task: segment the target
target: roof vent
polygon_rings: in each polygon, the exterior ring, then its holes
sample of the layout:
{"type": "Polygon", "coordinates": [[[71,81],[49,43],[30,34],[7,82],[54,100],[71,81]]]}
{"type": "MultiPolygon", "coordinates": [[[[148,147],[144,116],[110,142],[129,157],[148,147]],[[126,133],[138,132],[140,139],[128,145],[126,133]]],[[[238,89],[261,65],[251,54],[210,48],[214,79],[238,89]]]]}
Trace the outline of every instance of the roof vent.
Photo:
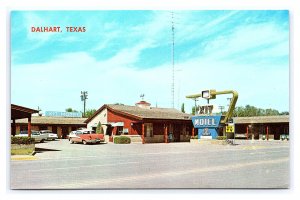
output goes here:
{"type": "Polygon", "coordinates": [[[142,101],[136,103],[135,105],[138,107],[146,109],[150,109],[151,104],[147,102],[142,100],[142,101]]]}

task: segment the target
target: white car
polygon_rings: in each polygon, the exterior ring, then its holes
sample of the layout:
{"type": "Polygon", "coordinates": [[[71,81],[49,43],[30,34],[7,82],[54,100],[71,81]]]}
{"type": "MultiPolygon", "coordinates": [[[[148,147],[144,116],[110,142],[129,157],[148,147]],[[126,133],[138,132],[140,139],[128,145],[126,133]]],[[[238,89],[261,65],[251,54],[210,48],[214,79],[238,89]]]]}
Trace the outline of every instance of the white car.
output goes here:
{"type": "Polygon", "coordinates": [[[53,133],[49,130],[40,130],[40,133],[46,135],[47,136],[47,140],[54,140],[58,139],[58,135],[54,133],[53,133]]]}
{"type": "MultiPolygon", "coordinates": [[[[31,137],[35,139],[35,142],[39,142],[43,143],[47,138],[47,136],[43,134],[42,134],[38,131],[36,131],[32,130],[31,133],[31,137]]],[[[28,131],[21,131],[20,134],[16,135],[18,137],[28,137],[28,131]]]]}
{"type": "Polygon", "coordinates": [[[69,142],[72,137],[76,137],[76,131],[71,131],[68,136],[69,142]]]}

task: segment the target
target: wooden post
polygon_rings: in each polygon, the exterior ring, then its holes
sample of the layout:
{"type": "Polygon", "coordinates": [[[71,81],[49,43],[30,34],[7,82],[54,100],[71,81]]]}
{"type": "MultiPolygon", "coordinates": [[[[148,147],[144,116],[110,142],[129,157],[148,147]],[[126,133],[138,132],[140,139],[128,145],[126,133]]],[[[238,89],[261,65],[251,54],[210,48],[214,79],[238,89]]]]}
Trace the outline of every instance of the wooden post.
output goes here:
{"type": "Polygon", "coordinates": [[[145,126],[143,122],[142,124],[142,144],[145,144],[145,132],[144,134],[145,131],[145,127],[143,126],[145,126]]]}
{"type": "Polygon", "coordinates": [[[31,137],[31,117],[32,116],[28,117],[28,137],[31,137]]]}
{"type": "Polygon", "coordinates": [[[15,119],[13,119],[12,130],[12,135],[15,136],[16,134],[16,128],[15,119]]]}
{"type": "Polygon", "coordinates": [[[192,131],[192,137],[196,136],[195,135],[195,128],[193,126],[192,131]]]}
{"type": "Polygon", "coordinates": [[[266,135],[266,139],[269,140],[269,127],[267,125],[266,135]]]}
{"type": "Polygon", "coordinates": [[[248,138],[249,128],[247,124],[246,131],[246,138],[248,141],[248,138]]]}
{"type": "Polygon", "coordinates": [[[165,128],[164,132],[165,130],[164,135],[164,142],[167,143],[168,141],[168,137],[167,133],[168,129],[167,124],[165,124],[165,128]]]}

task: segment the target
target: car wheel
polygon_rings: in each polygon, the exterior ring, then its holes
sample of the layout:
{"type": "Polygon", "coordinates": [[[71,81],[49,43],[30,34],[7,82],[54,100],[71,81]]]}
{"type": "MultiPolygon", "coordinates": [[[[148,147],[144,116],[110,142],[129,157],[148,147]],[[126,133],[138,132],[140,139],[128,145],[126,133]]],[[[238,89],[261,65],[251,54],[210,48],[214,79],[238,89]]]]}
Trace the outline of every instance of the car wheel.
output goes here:
{"type": "Polygon", "coordinates": [[[70,140],[70,144],[74,144],[74,141],[72,140],[70,140]]]}
{"type": "Polygon", "coordinates": [[[82,141],[84,145],[87,145],[87,142],[84,140],[82,141]]]}
{"type": "Polygon", "coordinates": [[[40,142],[40,143],[44,143],[45,140],[43,138],[40,142]]]}

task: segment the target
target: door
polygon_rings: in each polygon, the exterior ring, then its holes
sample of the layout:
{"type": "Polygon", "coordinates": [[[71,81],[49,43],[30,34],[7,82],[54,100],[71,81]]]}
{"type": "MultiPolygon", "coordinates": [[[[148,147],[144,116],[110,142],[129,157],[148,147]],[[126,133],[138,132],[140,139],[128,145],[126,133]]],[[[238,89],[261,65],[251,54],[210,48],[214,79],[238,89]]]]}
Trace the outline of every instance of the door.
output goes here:
{"type": "Polygon", "coordinates": [[[179,124],[175,124],[174,127],[174,142],[180,142],[180,133],[182,129],[182,126],[179,124]]]}

